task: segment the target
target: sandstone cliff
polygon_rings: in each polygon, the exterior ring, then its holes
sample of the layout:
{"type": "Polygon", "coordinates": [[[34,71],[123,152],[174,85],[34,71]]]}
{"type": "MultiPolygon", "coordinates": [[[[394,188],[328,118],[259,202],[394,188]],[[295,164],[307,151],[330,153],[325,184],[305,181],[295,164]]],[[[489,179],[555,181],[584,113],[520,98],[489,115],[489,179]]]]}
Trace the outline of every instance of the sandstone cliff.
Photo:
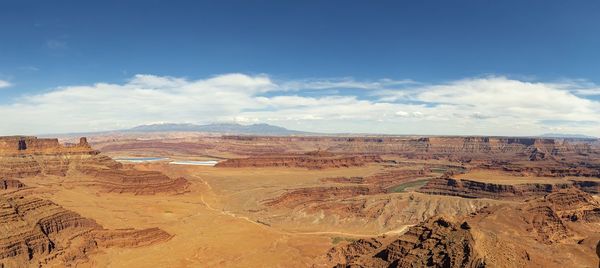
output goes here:
{"type": "MultiPolygon", "coordinates": [[[[143,230],[107,230],[91,219],[85,218],[74,212],[65,209],[50,201],[36,197],[31,193],[27,193],[4,190],[0,190],[0,266],[9,267],[35,267],[47,265],[69,266],[86,260],[88,255],[99,248],[112,246],[127,247],[148,245],[168,240],[171,236],[165,232],[155,228],[143,230]]],[[[11,185],[20,185],[18,182],[11,185]]]]}
{"type": "Polygon", "coordinates": [[[582,181],[576,180],[567,182],[547,183],[532,183],[504,184],[484,182],[465,179],[456,179],[448,177],[441,177],[429,180],[427,184],[419,189],[418,191],[423,193],[430,194],[456,196],[467,198],[513,199],[525,199],[535,197],[543,196],[549,193],[557,192],[563,189],[579,189],[594,194],[598,192],[598,186],[600,182],[596,181],[582,181]]]}
{"type": "Polygon", "coordinates": [[[18,180],[12,179],[0,179],[0,190],[17,189],[23,188],[27,186],[18,180]]]}
{"type": "Polygon", "coordinates": [[[325,259],[339,267],[593,267],[597,265],[595,250],[595,243],[587,243],[586,238],[597,237],[600,206],[590,195],[576,189],[557,191],[527,202],[512,204],[502,204],[485,207],[474,213],[460,217],[442,216],[435,216],[409,229],[405,234],[395,237],[384,236],[372,239],[363,239],[333,247],[328,253],[325,259]],[[548,258],[548,254],[553,254],[553,258],[548,258]]]}
{"type": "Polygon", "coordinates": [[[336,267],[458,267],[471,268],[485,267],[484,261],[475,248],[475,242],[470,230],[470,226],[466,223],[458,224],[442,217],[436,217],[409,229],[409,231],[392,242],[385,244],[376,240],[358,240],[347,245],[330,250],[327,257],[332,261],[342,260],[336,267]]]}
{"type": "Polygon", "coordinates": [[[600,177],[600,163],[595,163],[591,161],[596,161],[599,159],[595,157],[590,159],[590,161],[579,161],[567,162],[547,161],[536,163],[534,165],[526,163],[520,162],[517,163],[505,161],[491,161],[488,163],[479,164],[478,168],[493,170],[500,170],[511,173],[522,175],[532,175],[540,177],[566,177],[570,176],[585,177],[600,177]]]}
{"type": "Polygon", "coordinates": [[[313,169],[334,168],[350,167],[363,166],[372,162],[384,162],[379,156],[373,155],[363,155],[341,156],[337,156],[330,153],[322,152],[310,152],[305,154],[272,156],[259,156],[247,158],[231,159],[220,162],[215,166],[220,167],[233,167],[237,168],[246,167],[293,167],[313,169]]]}
{"type": "Polygon", "coordinates": [[[334,141],[338,143],[327,149],[337,153],[361,153],[384,154],[397,154],[413,158],[430,159],[445,158],[468,162],[475,159],[515,159],[532,160],[559,159],[565,157],[585,157],[594,152],[589,144],[555,139],[529,138],[487,137],[436,137],[414,138],[401,138],[389,137],[387,138],[338,138],[334,141]]]}
{"type": "Polygon", "coordinates": [[[99,188],[102,191],[109,192],[143,194],[170,193],[180,193],[185,192],[189,184],[184,178],[172,179],[160,172],[144,171],[124,168],[123,165],[92,149],[85,138],[81,138],[78,144],[63,145],[59,144],[57,139],[40,139],[33,137],[17,137],[0,137],[0,177],[11,178],[23,178],[39,176],[55,176],[66,177],[65,181],[99,188]]]}

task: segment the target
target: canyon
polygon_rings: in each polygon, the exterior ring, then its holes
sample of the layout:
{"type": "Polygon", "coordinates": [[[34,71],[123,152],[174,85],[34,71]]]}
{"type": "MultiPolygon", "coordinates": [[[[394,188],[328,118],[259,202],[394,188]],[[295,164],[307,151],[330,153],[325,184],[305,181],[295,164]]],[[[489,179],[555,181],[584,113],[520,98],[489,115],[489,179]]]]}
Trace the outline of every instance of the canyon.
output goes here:
{"type": "Polygon", "coordinates": [[[258,136],[154,131],[149,133],[100,134],[87,137],[62,136],[57,139],[25,136],[0,137],[0,267],[291,267],[595,267],[599,264],[594,250],[600,238],[600,142],[592,139],[563,139],[512,137],[318,136],[258,136]],[[217,165],[188,165],[171,163],[193,163],[213,160],[217,165]],[[127,158],[159,159],[155,161],[114,161],[127,158]]]}
{"type": "Polygon", "coordinates": [[[527,203],[486,207],[476,213],[460,217],[444,216],[435,216],[411,228],[405,233],[397,237],[382,237],[374,239],[361,239],[345,245],[332,248],[327,255],[329,261],[338,262],[337,267],[423,267],[427,266],[442,267],[545,267],[557,265],[568,267],[583,267],[588,260],[592,264],[593,256],[585,256],[582,251],[593,251],[596,245],[585,239],[598,236],[600,204],[586,193],[573,189],[558,191],[533,200],[527,203]],[[581,245],[581,249],[573,251],[575,245],[581,245]],[[579,223],[577,228],[572,227],[574,221],[579,223]],[[550,252],[554,255],[551,259],[546,255],[550,252]]]}
{"type": "Polygon", "coordinates": [[[63,177],[65,183],[85,185],[96,188],[100,191],[109,192],[144,194],[167,193],[180,193],[184,192],[189,183],[183,178],[172,179],[158,172],[129,169],[119,163],[91,148],[86,138],[81,138],[79,143],[73,144],[61,145],[57,139],[39,139],[35,137],[6,137],[0,139],[0,177],[11,178],[17,178],[41,176],[63,177]]]}
{"type": "Polygon", "coordinates": [[[219,163],[215,166],[220,167],[295,167],[313,169],[334,168],[347,167],[362,166],[372,162],[384,162],[378,155],[363,155],[337,156],[328,152],[316,151],[295,155],[288,155],[270,156],[268,157],[262,156],[247,158],[241,158],[229,159],[219,163]]]}
{"type": "Polygon", "coordinates": [[[37,197],[34,187],[29,187],[17,180],[3,180],[5,187],[0,190],[0,220],[2,224],[0,236],[0,266],[7,267],[73,266],[87,259],[87,255],[102,248],[113,247],[134,247],[145,246],[169,240],[172,236],[159,228],[137,229],[122,229],[112,230],[106,229],[92,219],[86,218],[72,211],[66,209],[49,200],[37,197]]]}

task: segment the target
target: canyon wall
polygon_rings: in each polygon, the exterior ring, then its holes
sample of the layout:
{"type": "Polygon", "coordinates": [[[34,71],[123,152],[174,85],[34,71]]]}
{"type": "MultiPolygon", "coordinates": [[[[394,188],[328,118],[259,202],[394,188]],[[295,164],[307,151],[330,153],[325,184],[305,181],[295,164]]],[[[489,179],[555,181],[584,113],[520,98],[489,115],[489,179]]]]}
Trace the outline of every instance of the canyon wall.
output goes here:
{"type": "Polygon", "coordinates": [[[567,189],[547,194],[524,203],[510,203],[487,206],[467,215],[457,216],[437,215],[412,227],[404,234],[397,236],[362,239],[334,246],[325,257],[325,261],[331,263],[336,267],[525,267],[593,267],[597,265],[595,250],[600,219],[600,204],[590,195],[576,189],[567,189]],[[553,254],[553,258],[548,258],[549,251],[553,254]]]}
{"type": "Polygon", "coordinates": [[[369,163],[376,162],[384,162],[378,155],[363,155],[339,156],[324,152],[309,152],[311,153],[292,155],[268,156],[259,156],[247,158],[240,158],[230,159],[218,163],[215,167],[231,167],[235,168],[248,167],[293,167],[313,169],[352,167],[363,166],[369,163]]]}
{"type": "Polygon", "coordinates": [[[30,155],[41,154],[39,155],[48,154],[97,154],[98,152],[93,150],[89,145],[85,137],[81,138],[78,144],[71,144],[61,145],[57,139],[43,138],[39,138],[31,136],[10,136],[6,137],[0,137],[0,155],[6,156],[9,155],[30,155]]]}
{"type": "MultiPolygon", "coordinates": [[[[48,200],[36,197],[32,191],[12,191],[0,189],[0,267],[38,267],[48,265],[70,266],[86,260],[88,255],[99,248],[116,246],[125,247],[143,246],[161,242],[170,239],[171,235],[157,228],[153,228],[142,230],[107,230],[93,220],[84,217],[72,211],[67,210],[60,206],[48,200]]],[[[19,187],[25,187],[21,182],[17,181],[10,184],[19,187]]]]}
{"type": "Polygon", "coordinates": [[[403,154],[416,157],[421,156],[439,157],[454,154],[503,154],[516,155],[526,158],[534,158],[543,159],[556,156],[573,154],[586,155],[594,151],[591,146],[592,142],[563,139],[529,138],[525,137],[403,137],[271,137],[249,136],[223,136],[224,141],[238,142],[242,141],[269,144],[279,143],[308,143],[328,145],[326,150],[336,153],[381,154],[403,154]]]}
{"type": "Polygon", "coordinates": [[[515,158],[529,160],[559,159],[565,157],[581,156],[585,157],[593,152],[592,148],[586,143],[555,139],[529,138],[487,137],[436,137],[414,138],[393,138],[338,138],[334,140],[339,143],[327,149],[334,152],[398,154],[414,158],[447,158],[468,161],[475,159],[511,158],[511,161],[515,158]]]}
{"type": "Polygon", "coordinates": [[[71,182],[76,184],[96,187],[105,192],[144,194],[169,193],[184,193],[190,184],[183,178],[173,179],[159,172],[151,171],[142,171],[124,167],[121,163],[119,163],[91,148],[86,138],[81,138],[79,144],[72,144],[60,145],[57,139],[39,139],[35,137],[28,137],[17,136],[13,137],[0,137],[0,178],[23,178],[39,176],[58,176],[66,178],[65,183],[71,182]]]}
{"type": "Polygon", "coordinates": [[[577,158],[569,162],[565,161],[551,161],[539,162],[534,165],[526,163],[512,163],[508,161],[491,161],[487,163],[480,164],[476,167],[483,169],[498,170],[515,174],[526,175],[532,175],[540,177],[565,177],[569,176],[584,177],[600,177],[600,163],[596,162],[600,159],[595,156],[587,160],[583,160],[577,161],[577,158]]]}
{"type": "Polygon", "coordinates": [[[446,177],[442,177],[429,180],[426,185],[417,190],[419,192],[429,194],[456,196],[467,198],[513,199],[522,199],[545,195],[551,193],[557,192],[564,189],[578,189],[593,194],[598,193],[600,182],[596,181],[586,181],[574,180],[566,182],[548,183],[534,183],[502,184],[476,181],[465,179],[457,179],[446,177]]]}
{"type": "Polygon", "coordinates": [[[0,177],[13,178],[18,178],[42,175],[50,175],[65,176],[72,160],[93,157],[100,153],[92,149],[87,142],[86,138],[81,138],[79,144],[65,145],[60,145],[57,139],[40,139],[33,137],[13,136],[15,137],[0,137],[0,177]]]}

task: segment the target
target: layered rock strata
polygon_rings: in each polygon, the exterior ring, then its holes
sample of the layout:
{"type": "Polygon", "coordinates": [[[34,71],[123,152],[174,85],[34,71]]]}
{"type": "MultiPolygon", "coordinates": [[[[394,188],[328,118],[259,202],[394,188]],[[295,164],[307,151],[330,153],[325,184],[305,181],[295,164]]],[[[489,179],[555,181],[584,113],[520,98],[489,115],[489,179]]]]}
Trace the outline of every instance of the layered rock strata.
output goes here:
{"type": "Polygon", "coordinates": [[[493,161],[490,163],[485,163],[478,166],[478,168],[493,170],[499,170],[510,173],[522,175],[531,175],[541,177],[566,177],[570,176],[583,177],[600,177],[600,163],[577,162],[573,163],[549,161],[534,164],[536,165],[521,163],[512,163],[507,161],[503,162],[493,161]]]}
{"type": "Polygon", "coordinates": [[[363,186],[340,186],[338,187],[324,187],[302,188],[290,191],[287,192],[275,198],[269,200],[265,200],[264,204],[270,206],[278,206],[292,208],[302,204],[308,205],[308,203],[318,201],[325,201],[335,199],[341,199],[356,196],[373,194],[373,189],[363,186]]]}
{"type": "Polygon", "coordinates": [[[576,188],[594,194],[598,192],[598,187],[600,181],[579,181],[577,180],[565,182],[549,183],[532,183],[504,184],[484,182],[465,179],[458,179],[447,177],[439,177],[428,181],[426,185],[418,189],[419,192],[429,194],[456,196],[467,198],[513,199],[522,199],[543,196],[549,193],[557,192],[563,189],[569,189],[576,188]]]}
{"type": "Polygon", "coordinates": [[[10,179],[0,179],[0,190],[17,189],[24,188],[27,186],[18,180],[10,179]]]}
{"type": "Polygon", "coordinates": [[[269,156],[261,156],[246,158],[230,159],[218,163],[215,167],[228,167],[232,168],[253,167],[291,167],[313,169],[335,168],[364,166],[369,163],[383,161],[379,156],[373,155],[364,155],[338,156],[328,153],[320,152],[312,153],[293,155],[269,156]]]}
{"type": "Polygon", "coordinates": [[[338,138],[334,141],[339,143],[327,149],[333,152],[389,154],[398,154],[413,158],[421,158],[425,159],[436,158],[449,158],[457,160],[488,159],[499,158],[535,160],[554,159],[572,156],[586,156],[594,152],[588,143],[574,142],[565,140],[553,139],[531,138],[485,137],[435,137],[413,138],[338,138]]]}
{"type": "Polygon", "coordinates": [[[86,260],[88,255],[99,248],[116,246],[121,247],[131,247],[149,245],[170,239],[171,235],[157,228],[138,230],[131,229],[125,230],[107,230],[93,220],[84,217],[72,211],[67,210],[48,200],[25,194],[19,192],[0,190],[0,266],[11,267],[35,267],[47,265],[69,266],[86,260]]]}
{"type": "Polygon", "coordinates": [[[16,136],[14,137],[0,137],[0,177],[11,178],[22,178],[40,176],[58,176],[67,178],[66,182],[75,183],[98,187],[101,191],[108,192],[143,194],[170,193],[180,193],[185,192],[189,184],[184,178],[172,179],[160,172],[148,171],[142,171],[126,168],[121,164],[106,156],[102,155],[97,151],[92,149],[85,138],[81,138],[79,144],[60,145],[57,139],[39,139],[35,137],[28,137],[16,136]]]}
{"type": "Polygon", "coordinates": [[[435,216],[409,229],[405,234],[395,237],[381,237],[369,239],[362,239],[333,247],[326,256],[327,260],[337,267],[565,267],[592,267],[597,265],[595,250],[595,243],[588,243],[583,238],[597,236],[600,220],[597,216],[600,206],[589,194],[575,189],[570,189],[548,194],[539,198],[518,204],[505,204],[486,207],[472,214],[456,218],[447,216],[435,216]],[[548,258],[549,251],[553,254],[553,258],[548,258]]]}
{"type": "Polygon", "coordinates": [[[409,229],[409,231],[392,242],[385,244],[375,239],[361,239],[345,246],[331,249],[328,253],[328,259],[332,261],[343,260],[335,267],[454,267],[475,268],[486,267],[482,258],[476,251],[474,239],[467,224],[458,224],[442,217],[432,218],[425,222],[409,229]]]}

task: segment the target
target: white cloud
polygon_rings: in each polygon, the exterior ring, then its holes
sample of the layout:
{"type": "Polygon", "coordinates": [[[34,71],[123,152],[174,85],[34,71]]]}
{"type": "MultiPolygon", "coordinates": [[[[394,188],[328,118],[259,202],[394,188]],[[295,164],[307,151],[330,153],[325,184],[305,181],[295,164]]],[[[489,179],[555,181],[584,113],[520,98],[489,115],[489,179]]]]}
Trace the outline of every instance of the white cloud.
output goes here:
{"type": "Polygon", "coordinates": [[[417,82],[409,79],[398,80],[394,80],[386,78],[373,81],[357,81],[353,78],[348,77],[344,78],[314,79],[309,79],[290,81],[286,81],[281,84],[280,88],[284,90],[305,90],[310,89],[314,90],[331,89],[351,89],[374,90],[382,90],[391,87],[405,86],[418,84],[417,82]]]}
{"type": "Polygon", "coordinates": [[[600,87],[596,88],[586,88],[578,89],[573,91],[575,94],[587,96],[600,96],[600,87]]]}
{"type": "Polygon", "coordinates": [[[420,88],[414,96],[416,100],[432,103],[440,103],[453,106],[461,113],[465,111],[469,113],[490,114],[494,117],[503,117],[521,120],[530,120],[534,121],[545,120],[570,120],[574,121],[591,120],[600,120],[598,102],[576,96],[571,92],[553,84],[524,82],[503,77],[491,77],[487,78],[467,79],[441,85],[436,85],[420,88]]]}
{"type": "Polygon", "coordinates": [[[13,85],[9,82],[4,80],[0,80],[0,89],[7,88],[7,87],[11,87],[13,85]]]}
{"type": "Polygon", "coordinates": [[[307,131],[415,134],[510,135],[534,135],[560,129],[564,132],[600,136],[600,101],[577,94],[583,85],[576,82],[558,83],[527,82],[501,77],[473,78],[431,85],[385,79],[374,81],[358,81],[353,79],[276,81],[265,75],[226,74],[198,80],[176,77],[139,74],[122,84],[99,83],[92,85],[60,87],[45,93],[20,97],[10,104],[0,105],[0,132],[6,134],[27,134],[106,130],[123,128],[155,122],[188,122],[201,123],[223,121],[233,121],[249,123],[264,122],[307,131]],[[331,88],[369,89],[366,93],[357,95],[343,92],[305,95],[313,89],[327,89],[331,88]]]}

